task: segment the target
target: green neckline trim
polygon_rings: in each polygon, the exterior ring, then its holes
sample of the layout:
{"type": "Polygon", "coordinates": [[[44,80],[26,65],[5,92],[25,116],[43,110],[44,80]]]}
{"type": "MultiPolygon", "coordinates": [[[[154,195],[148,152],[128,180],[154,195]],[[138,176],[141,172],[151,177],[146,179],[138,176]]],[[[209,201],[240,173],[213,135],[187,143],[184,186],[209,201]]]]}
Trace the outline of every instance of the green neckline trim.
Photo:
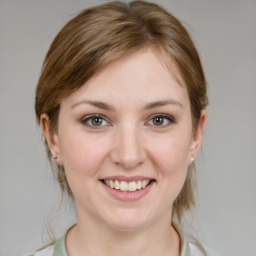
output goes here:
{"type": "Polygon", "coordinates": [[[189,244],[185,236],[181,236],[181,235],[180,233],[181,245],[181,256],[190,256],[190,253],[189,244]]]}
{"type": "Polygon", "coordinates": [[[53,256],[68,256],[65,245],[65,236],[63,236],[63,237],[56,241],[56,243],[54,247],[54,249],[53,256]]]}
{"type": "MultiPolygon", "coordinates": [[[[63,237],[56,241],[54,248],[53,256],[68,256],[66,249],[65,242],[65,236],[63,236],[63,237]]],[[[187,240],[186,237],[179,234],[181,239],[181,256],[190,256],[190,254],[189,245],[187,240]]]]}

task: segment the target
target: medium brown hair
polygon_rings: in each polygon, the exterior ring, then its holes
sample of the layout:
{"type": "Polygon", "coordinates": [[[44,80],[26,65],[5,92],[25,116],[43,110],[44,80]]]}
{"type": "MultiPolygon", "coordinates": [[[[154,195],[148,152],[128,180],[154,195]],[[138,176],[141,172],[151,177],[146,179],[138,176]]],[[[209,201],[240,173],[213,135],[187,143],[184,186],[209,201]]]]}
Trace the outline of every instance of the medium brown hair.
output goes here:
{"type": "MultiPolygon", "coordinates": [[[[196,130],[200,119],[201,111],[207,106],[206,84],[205,77],[197,51],[187,31],[177,19],[155,3],[143,1],[134,1],[126,3],[115,1],[92,8],[83,11],[67,23],[56,36],[51,45],[44,61],[41,75],[37,86],[35,108],[38,123],[43,112],[49,116],[52,132],[57,128],[60,105],[63,100],[81,87],[94,75],[111,62],[127,54],[151,47],[159,49],[162,53],[164,61],[172,73],[174,66],[178,73],[177,79],[181,78],[181,84],[186,86],[188,92],[191,108],[193,129],[196,130]]],[[[184,212],[188,210],[194,205],[193,172],[189,171],[184,185],[178,197],[174,202],[173,213],[180,223],[184,212]]],[[[58,179],[62,192],[66,192],[72,197],[72,193],[66,179],[65,172],[63,166],[57,166],[55,173],[58,179]]],[[[51,163],[51,155],[47,146],[48,157],[51,163]]]]}

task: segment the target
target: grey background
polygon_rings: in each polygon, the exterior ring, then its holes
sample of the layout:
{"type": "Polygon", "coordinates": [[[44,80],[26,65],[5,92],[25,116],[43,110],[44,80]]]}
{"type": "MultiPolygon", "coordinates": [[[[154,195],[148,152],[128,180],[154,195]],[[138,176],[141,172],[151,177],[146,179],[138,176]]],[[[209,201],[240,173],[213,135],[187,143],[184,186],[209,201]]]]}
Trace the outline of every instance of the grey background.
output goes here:
{"type": "MultiPolygon", "coordinates": [[[[181,20],[190,32],[199,50],[205,70],[209,86],[210,105],[208,109],[208,119],[202,151],[196,162],[198,166],[198,205],[191,218],[194,226],[190,228],[203,243],[224,255],[241,256],[256,256],[256,99],[256,1],[252,0],[219,0],[215,1],[205,0],[160,0],[155,2],[160,3],[181,20]]],[[[49,220],[58,220],[56,224],[56,236],[61,235],[74,220],[74,213],[67,207],[58,212],[55,207],[59,199],[58,188],[54,182],[46,159],[39,129],[36,125],[33,107],[35,86],[39,76],[42,62],[51,41],[60,28],[81,9],[105,1],[76,0],[0,0],[0,256],[22,255],[39,247],[48,240],[45,228],[49,220]]]]}

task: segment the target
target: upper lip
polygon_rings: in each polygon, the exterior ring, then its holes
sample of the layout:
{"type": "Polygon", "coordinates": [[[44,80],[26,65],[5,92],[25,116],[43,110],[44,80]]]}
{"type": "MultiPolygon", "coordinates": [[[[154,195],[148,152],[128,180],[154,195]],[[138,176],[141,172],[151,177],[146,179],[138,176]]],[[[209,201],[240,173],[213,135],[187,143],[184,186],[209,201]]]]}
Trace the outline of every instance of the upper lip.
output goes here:
{"type": "Polygon", "coordinates": [[[151,177],[141,176],[122,176],[118,175],[120,176],[109,176],[102,179],[103,180],[113,180],[124,181],[129,182],[143,180],[153,180],[155,179],[151,177]]]}

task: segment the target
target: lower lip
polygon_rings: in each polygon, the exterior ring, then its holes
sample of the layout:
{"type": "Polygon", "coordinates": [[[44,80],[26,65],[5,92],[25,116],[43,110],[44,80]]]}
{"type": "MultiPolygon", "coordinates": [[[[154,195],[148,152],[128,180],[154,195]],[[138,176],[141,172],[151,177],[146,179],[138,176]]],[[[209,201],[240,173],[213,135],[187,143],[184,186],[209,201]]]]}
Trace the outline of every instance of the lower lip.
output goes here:
{"type": "Polygon", "coordinates": [[[150,191],[152,187],[155,182],[150,182],[145,188],[131,192],[127,191],[122,191],[114,189],[108,186],[104,183],[102,182],[103,185],[107,192],[112,196],[117,199],[121,201],[133,201],[138,200],[142,198],[147,195],[150,191]]]}

